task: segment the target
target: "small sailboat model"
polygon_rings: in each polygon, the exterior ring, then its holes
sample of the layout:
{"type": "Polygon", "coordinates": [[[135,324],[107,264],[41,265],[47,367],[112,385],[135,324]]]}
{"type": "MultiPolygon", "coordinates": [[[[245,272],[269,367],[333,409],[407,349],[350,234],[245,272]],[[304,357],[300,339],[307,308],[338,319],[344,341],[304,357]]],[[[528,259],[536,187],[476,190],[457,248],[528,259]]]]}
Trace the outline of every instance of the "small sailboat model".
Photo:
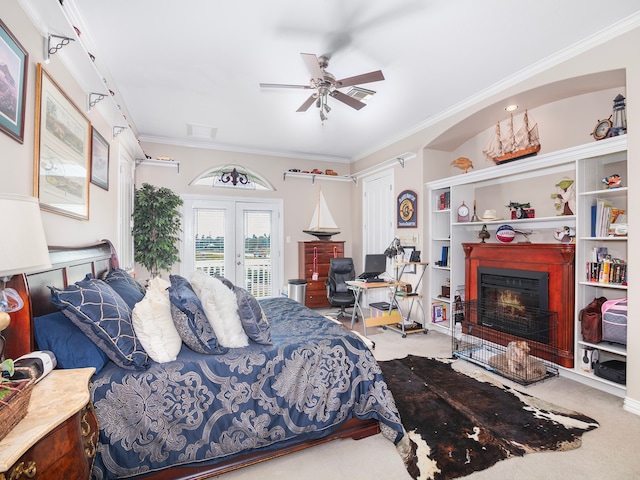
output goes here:
{"type": "Polygon", "coordinates": [[[332,235],[340,234],[339,228],[332,217],[321,189],[319,191],[318,200],[311,222],[307,230],[303,230],[304,233],[310,234],[315,236],[320,240],[328,241],[332,235]]]}
{"type": "Polygon", "coordinates": [[[541,149],[537,123],[530,124],[529,119],[528,112],[525,111],[522,125],[517,130],[514,128],[513,115],[511,115],[505,134],[502,134],[499,121],[496,127],[496,131],[483,153],[497,164],[506,163],[518,159],[534,155],[541,149]]]}

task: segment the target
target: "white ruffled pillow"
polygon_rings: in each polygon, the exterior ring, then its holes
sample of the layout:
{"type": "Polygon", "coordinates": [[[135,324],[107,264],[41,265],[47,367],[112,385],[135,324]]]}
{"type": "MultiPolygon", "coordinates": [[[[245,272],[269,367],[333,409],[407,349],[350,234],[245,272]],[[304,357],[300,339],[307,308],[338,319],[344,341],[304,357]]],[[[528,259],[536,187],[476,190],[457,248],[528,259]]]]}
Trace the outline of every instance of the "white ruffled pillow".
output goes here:
{"type": "Polygon", "coordinates": [[[238,311],[238,305],[235,293],[218,278],[212,277],[201,271],[196,271],[191,276],[189,280],[201,303],[204,311],[218,339],[220,345],[231,348],[245,347],[249,345],[249,339],[243,328],[238,311]]]}
{"type": "Polygon", "coordinates": [[[175,360],[182,346],[182,340],[176,328],[172,318],[169,297],[166,287],[170,285],[167,281],[159,278],[149,281],[149,287],[143,299],[135,305],[132,314],[132,322],[134,330],[140,342],[152,359],[159,363],[169,362],[175,360]]]}

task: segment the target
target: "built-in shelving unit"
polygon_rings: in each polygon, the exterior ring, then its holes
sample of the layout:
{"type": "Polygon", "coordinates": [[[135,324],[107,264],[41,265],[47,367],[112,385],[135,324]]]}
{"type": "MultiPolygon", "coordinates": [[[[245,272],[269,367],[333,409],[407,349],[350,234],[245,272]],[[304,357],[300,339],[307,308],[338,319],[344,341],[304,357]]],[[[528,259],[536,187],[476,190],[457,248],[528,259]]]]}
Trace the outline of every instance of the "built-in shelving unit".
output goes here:
{"type": "MultiPolygon", "coordinates": [[[[595,298],[603,296],[610,300],[627,297],[627,282],[618,283],[590,279],[587,270],[587,263],[593,260],[594,249],[605,248],[612,259],[620,259],[626,263],[628,256],[628,236],[603,234],[594,231],[592,209],[597,207],[598,200],[602,200],[613,207],[624,210],[627,214],[627,157],[626,144],[619,143],[609,153],[579,160],[576,165],[578,189],[577,194],[578,213],[576,230],[577,236],[576,269],[577,275],[576,306],[577,312],[595,298]],[[619,188],[607,188],[602,179],[616,173],[621,176],[622,183],[619,188]]],[[[583,341],[579,320],[576,320],[576,352],[580,359],[586,356],[590,358],[594,351],[598,352],[599,361],[614,360],[626,360],[626,345],[611,343],[604,341],[596,344],[583,341]]],[[[598,382],[614,393],[623,394],[626,386],[595,376],[592,370],[592,363],[579,361],[576,370],[577,374],[592,382],[598,382]]]]}
{"type": "MultiPolygon", "coordinates": [[[[570,375],[614,394],[624,395],[625,387],[602,379],[582,370],[578,358],[583,347],[598,348],[601,360],[610,358],[625,359],[627,349],[622,345],[603,343],[592,345],[581,340],[578,311],[595,297],[602,296],[612,299],[626,296],[626,285],[596,283],[587,281],[585,274],[586,262],[594,247],[606,246],[613,257],[627,260],[627,237],[591,236],[591,208],[598,198],[605,198],[616,207],[627,210],[626,157],[627,139],[624,135],[483,169],[438,180],[427,183],[429,220],[427,238],[429,269],[427,290],[429,302],[445,302],[452,313],[452,302],[457,291],[464,292],[465,278],[465,256],[462,246],[463,242],[481,242],[477,234],[485,224],[490,236],[485,242],[498,243],[495,237],[497,228],[506,223],[518,230],[531,231],[529,238],[532,243],[557,243],[553,233],[567,226],[576,230],[576,289],[574,367],[561,369],[564,374],[570,375]],[[574,215],[558,215],[552,200],[552,194],[557,192],[556,184],[563,179],[574,180],[575,200],[569,201],[574,215]],[[480,217],[486,209],[493,209],[501,219],[483,222],[457,222],[457,209],[463,203],[472,207],[477,201],[477,213],[480,217]],[[535,218],[511,219],[508,204],[512,201],[531,204],[535,211],[535,218]],[[613,174],[620,174],[623,180],[622,188],[606,189],[601,179],[613,174]],[[446,265],[441,264],[443,247],[448,249],[448,260],[446,265]],[[442,288],[448,284],[451,298],[442,298],[442,288]],[[448,203],[442,204],[443,194],[449,199],[448,203]]],[[[452,324],[448,315],[448,321],[429,325],[445,333],[451,333],[452,324]]],[[[526,241],[525,235],[516,235],[514,242],[526,241]]]]}

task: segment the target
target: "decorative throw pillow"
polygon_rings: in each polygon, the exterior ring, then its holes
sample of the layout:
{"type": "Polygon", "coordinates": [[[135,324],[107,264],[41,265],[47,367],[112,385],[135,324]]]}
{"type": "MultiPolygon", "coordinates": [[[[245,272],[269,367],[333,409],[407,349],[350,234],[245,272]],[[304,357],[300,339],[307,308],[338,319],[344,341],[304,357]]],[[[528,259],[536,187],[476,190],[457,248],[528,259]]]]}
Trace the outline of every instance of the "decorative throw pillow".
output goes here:
{"type": "Polygon", "coordinates": [[[68,369],[93,367],[99,372],[109,360],[105,353],[94,343],[60,311],[53,313],[34,318],[34,335],[38,349],[52,351],[57,359],[57,368],[68,369]]]}
{"type": "Polygon", "coordinates": [[[90,339],[116,364],[126,369],[143,369],[147,363],[149,357],[144,350],[134,332],[131,319],[131,310],[121,297],[105,282],[87,275],[84,280],[68,286],[64,291],[51,286],[51,301],[90,339]]]}
{"type": "Polygon", "coordinates": [[[260,344],[271,345],[270,329],[268,321],[257,299],[245,289],[236,286],[235,291],[240,319],[245,332],[251,340],[260,344]]]}
{"type": "Polygon", "coordinates": [[[154,361],[161,363],[175,360],[182,346],[182,340],[173,321],[168,293],[150,288],[144,298],[136,304],[132,312],[132,323],[135,332],[145,350],[154,361]]]}
{"type": "Polygon", "coordinates": [[[212,277],[201,271],[196,271],[190,277],[190,282],[199,286],[199,297],[206,315],[214,330],[219,342],[223,347],[238,348],[249,346],[249,341],[244,329],[239,316],[236,297],[233,288],[229,288],[217,277],[212,277]]]}
{"type": "Polygon", "coordinates": [[[213,354],[226,353],[227,349],[219,345],[216,335],[203,309],[200,301],[187,279],[178,275],[170,275],[171,286],[168,290],[171,304],[171,310],[174,323],[183,342],[190,348],[198,353],[213,354]]]}
{"type": "Polygon", "coordinates": [[[151,278],[148,282],[147,291],[152,290],[156,291],[164,295],[169,298],[168,288],[172,285],[170,282],[158,276],[151,278]]]}
{"type": "Polygon", "coordinates": [[[114,268],[106,272],[103,279],[110,286],[118,293],[132,310],[136,303],[143,299],[146,292],[144,288],[128,273],[126,271],[119,268],[114,268]]]}

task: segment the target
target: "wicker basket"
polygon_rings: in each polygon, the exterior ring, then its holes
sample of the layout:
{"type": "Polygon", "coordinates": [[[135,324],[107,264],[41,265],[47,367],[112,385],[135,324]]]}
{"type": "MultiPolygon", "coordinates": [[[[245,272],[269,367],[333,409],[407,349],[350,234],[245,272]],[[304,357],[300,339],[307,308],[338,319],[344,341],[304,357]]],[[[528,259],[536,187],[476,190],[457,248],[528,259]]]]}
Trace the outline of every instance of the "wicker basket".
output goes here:
{"type": "Polygon", "coordinates": [[[0,401],[0,441],[24,418],[27,413],[30,399],[34,384],[33,380],[21,380],[13,382],[3,382],[0,387],[8,387],[16,389],[0,401]]]}

